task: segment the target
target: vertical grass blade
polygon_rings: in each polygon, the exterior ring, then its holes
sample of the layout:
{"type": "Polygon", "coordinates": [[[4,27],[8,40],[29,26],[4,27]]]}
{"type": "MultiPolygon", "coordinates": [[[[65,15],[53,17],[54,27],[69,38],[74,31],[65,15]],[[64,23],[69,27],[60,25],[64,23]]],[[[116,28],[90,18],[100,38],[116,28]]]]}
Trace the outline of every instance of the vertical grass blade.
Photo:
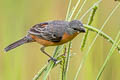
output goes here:
{"type": "Polygon", "coordinates": [[[84,0],[84,1],[81,7],[74,18],[74,19],[78,19],[77,18],[79,15],[85,4],[87,0],[84,0]]]}
{"type": "Polygon", "coordinates": [[[67,80],[67,73],[69,66],[70,54],[71,42],[69,42],[68,51],[67,52],[67,56],[65,60],[65,64],[62,66],[64,66],[63,69],[62,73],[63,71],[62,76],[63,74],[62,78],[63,80],[67,80]]]}
{"type": "MultiPolygon", "coordinates": [[[[94,17],[98,7],[98,5],[94,5],[93,10],[92,10],[88,21],[88,25],[91,25],[93,21],[94,17]]],[[[85,46],[86,41],[88,36],[89,30],[88,28],[86,32],[86,33],[83,39],[81,47],[81,49],[82,51],[85,46]]]]}
{"type": "Polygon", "coordinates": [[[107,64],[110,59],[110,58],[117,47],[119,45],[120,41],[120,30],[118,34],[116,37],[115,41],[112,46],[107,56],[107,57],[104,62],[96,78],[96,80],[99,80],[101,75],[102,75],[103,72],[107,64]]]}
{"type": "Polygon", "coordinates": [[[80,20],[81,20],[92,10],[94,6],[99,4],[102,0],[100,0],[97,2],[91,7],[81,16],[80,20]]]}
{"type": "Polygon", "coordinates": [[[70,21],[74,13],[78,6],[80,2],[80,0],[78,0],[78,1],[73,9],[69,18],[68,21],[70,21]]]}
{"type": "MultiPolygon", "coordinates": [[[[46,80],[50,72],[54,65],[54,62],[52,61],[50,61],[48,65],[44,74],[43,80],[46,80]]],[[[53,56],[55,59],[58,55],[58,51],[60,47],[58,46],[57,46],[53,55],[53,56]]]]}
{"type": "Polygon", "coordinates": [[[69,0],[69,1],[67,12],[65,20],[66,19],[67,21],[70,13],[70,9],[72,0],[69,0]]]}
{"type": "MultiPolygon", "coordinates": [[[[99,34],[99,36],[101,36],[109,42],[113,44],[114,42],[114,40],[109,36],[103,32],[101,31],[99,34]]],[[[100,30],[92,26],[85,24],[84,23],[84,27],[90,30],[91,31],[98,33],[99,31],[100,30]]],[[[117,48],[119,52],[120,50],[120,46],[118,44],[117,48]]]]}
{"type": "Polygon", "coordinates": [[[45,66],[37,73],[39,74],[36,74],[32,80],[38,80],[39,78],[43,73],[46,69],[47,67],[47,65],[43,65],[45,66]]]}

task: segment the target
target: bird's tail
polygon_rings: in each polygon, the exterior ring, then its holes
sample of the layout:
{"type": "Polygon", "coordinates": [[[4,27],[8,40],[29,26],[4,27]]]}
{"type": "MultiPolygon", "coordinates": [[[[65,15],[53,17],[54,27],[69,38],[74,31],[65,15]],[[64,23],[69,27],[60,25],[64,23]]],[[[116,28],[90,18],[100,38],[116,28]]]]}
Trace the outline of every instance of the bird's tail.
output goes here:
{"type": "Polygon", "coordinates": [[[7,46],[4,50],[6,52],[19,46],[25,43],[32,42],[34,40],[29,36],[28,38],[27,36],[23,38],[7,46]]]}

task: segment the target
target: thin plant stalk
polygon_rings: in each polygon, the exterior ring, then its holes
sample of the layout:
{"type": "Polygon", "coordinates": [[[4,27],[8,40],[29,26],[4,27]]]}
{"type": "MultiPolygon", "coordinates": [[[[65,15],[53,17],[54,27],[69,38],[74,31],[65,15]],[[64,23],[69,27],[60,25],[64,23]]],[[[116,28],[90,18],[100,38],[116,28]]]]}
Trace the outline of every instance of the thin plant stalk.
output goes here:
{"type": "MultiPolygon", "coordinates": [[[[96,5],[93,7],[93,11],[92,9],[90,16],[88,20],[88,25],[91,25],[93,21],[94,17],[98,7],[98,5],[96,5]]],[[[85,36],[84,35],[82,42],[81,49],[82,51],[85,46],[89,32],[89,29],[87,29],[85,36]]]]}
{"type": "MultiPolygon", "coordinates": [[[[82,20],[87,13],[92,10],[92,11],[89,18],[88,23],[88,25],[91,25],[93,21],[93,19],[99,4],[102,0],[98,0],[92,7],[88,9],[84,15],[79,19],[82,20]]],[[[89,33],[89,29],[87,29],[85,36],[83,38],[81,46],[81,49],[82,51],[85,46],[87,39],[87,37],[89,33]]]]}
{"type": "Polygon", "coordinates": [[[63,71],[62,75],[63,74],[62,78],[63,80],[67,80],[67,73],[69,66],[70,54],[71,42],[69,42],[68,50],[67,53],[67,57],[65,58],[65,62],[63,66],[64,66],[63,69],[62,73],[63,71]]]}
{"type": "MultiPolygon", "coordinates": [[[[67,68],[66,67],[69,67],[67,66],[68,65],[68,59],[69,59],[69,51],[70,49],[68,48],[68,53],[66,59],[63,60],[63,64],[62,65],[63,67],[62,67],[62,80],[66,80],[67,77],[66,77],[66,74],[67,74],[67,68]],[[67,60],[66,60],[67,59],[67,60]]],[[[70,13],[71,2],[72,2],[72,0],[69,0],[68,10],[67,10],[66,20],[69,21],[70,17],[72,18],[73,13],[74,13],[75,9],[72,10],[70,13]]],[[[78,4],[79,4],[80,0],[78,1],[78,4]]],[[[72,46],[70,45],[71,44],[71,42],[69,43],[70,46],[72,46]]],[[[66,47],[65,47],[65,50],[66,50],[66,47]]],[[[65,51],[66,52],[66,51],[65,51]]]]}
{"type": "Polygon", "coordinates": [[[116,48],[119,44],[120,43],[120,30],[117,36],[116,36],[115,42],[113,44],[107,56],[107,58],[105,60],[97,76],[96,80],[99,80],[106,66],[107,66],[107,64],[110,59],[110,58],[115,50],[116,48]],[[119,40],[119,41],[118,41],[119,40]],[[118,42],[117,41],[118,41],[118,42]]]}
{"type": "Polygon", "coordinates": [[[82,4],[80,9],[78,11],[75,17],[73,18],[76,19],[77,19],[78,16],[82,10],[87,0],[84,0],[83,4],[82,4]]]}
{"type": "MultiPolygon", "coordinates": [[[[101,31],[100,33],[99,31],[100,30],[92,26],[85,24],[84,23],[84,27],[90,30],[90,31],[98,33],[99,32],[100,37],[101,36],[109,42],[113,44],[114,42],[114,40],[109,36],[103,32],[101,31]]],[[[120,51],[120,46],[117,46],[118,51],[120,51]]]]}
{"type": "Polygon", "coordinates": [[[84,17],[92,10],[95,5],[99,5],[102,0],[100,0],[97,2],[91,7],[81,16],[80,21],[83,20],[84,17]]]}
{"type": "Polygon", "coordinates": [[[36,74],[32,80],[38,80],[39,78],[43,73],[46,69],[47,67],[47,65],[43,65],[45,66],[37,73],[39,74],[36,74]]]}
{"type": "Polygon", "coordinates": [[[78,69],[75,77],[74,80],[77,80],[79,74],[83,65],[86,60],[89,53],[93,45],[97,38],[99,34],[102,30],[111,17],[113,14],[114,12],[115,14],[115,12],[119,6],[120,4],[118,4],[112,11],[105,21],[101,28],[92,42],[88,49],[86,54],[84,56],[82,60],[78,69]]]}
{"type": "Polygon", "coordinates": [[[70,9],[72,0],[69,0],[69,1],[67,12],[65,20],[66,19],[67,21],[70,13],[70,9]]]}
{"type": "MultiPolygon", "coordinates": [[[[51,60],[47,66],[47,68],[44,74],[43,80],[46,80],[50,72],[54,65],[54,62],[52,61],[51,60]]],[[[58,46],[57,46],[53,55],[53,56],[55,59],[58,55],[59,54],[58,51],[60,47],[58,46]]]]}
{"type": "Polygon", "coordinates": [[[78,0],[78,1],[72,11],[70,16],[68,20],[69,22],[71,20],[74,13],[78,6],[80,2],[80,0],[78,0]]]}

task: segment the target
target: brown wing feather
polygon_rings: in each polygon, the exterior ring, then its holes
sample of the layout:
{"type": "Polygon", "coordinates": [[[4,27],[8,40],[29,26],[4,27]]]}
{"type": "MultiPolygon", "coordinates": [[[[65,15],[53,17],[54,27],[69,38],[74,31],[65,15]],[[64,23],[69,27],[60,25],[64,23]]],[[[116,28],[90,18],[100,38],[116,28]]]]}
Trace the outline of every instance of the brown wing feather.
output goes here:
{"type": "Polygon", "coordinates": [[[63,24],[57,24],[61,22],[60,20],[60,22],[58,21],[54,22],[46,22],[38,24],[37,24],[30,29],[28,33],[36,36],[39,38],[50,41],[55,42],[60,42],[65,31],[65,28],[63,24]]]}

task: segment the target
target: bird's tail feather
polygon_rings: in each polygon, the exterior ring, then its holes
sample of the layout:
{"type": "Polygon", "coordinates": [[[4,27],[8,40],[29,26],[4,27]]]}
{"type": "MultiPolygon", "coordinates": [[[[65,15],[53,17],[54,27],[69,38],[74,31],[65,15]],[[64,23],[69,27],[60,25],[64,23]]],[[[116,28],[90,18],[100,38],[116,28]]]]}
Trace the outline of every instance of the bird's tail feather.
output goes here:
{"type": "Polygon", "coordinates": [[[25,43],[31,42],[33,40],[29,41],[31,40],[27,37],[25,37],[21,39],[7,46],[4,50],[6,52],[19,46],[25,43]]]}

